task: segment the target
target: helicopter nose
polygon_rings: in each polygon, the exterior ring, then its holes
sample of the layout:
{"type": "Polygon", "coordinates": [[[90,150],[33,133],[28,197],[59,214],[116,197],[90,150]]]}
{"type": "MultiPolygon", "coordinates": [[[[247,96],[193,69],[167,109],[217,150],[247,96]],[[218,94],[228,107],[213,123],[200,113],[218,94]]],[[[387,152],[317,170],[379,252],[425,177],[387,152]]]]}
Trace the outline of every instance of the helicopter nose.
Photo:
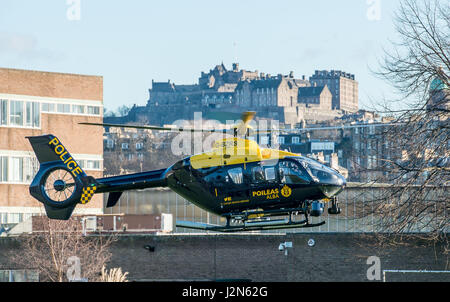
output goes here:
{"type": "Polygon", "coordinates": [[[330,175],[322,180],[323,183],[331,186],[335,186],[342,187],[346,185],[346,179],[339,173],[329,173],[330,175]]]}
{"type": "Polygon", "coordinates": [[[331,198],[339,194],[345,187],[347,183],[345,177],[338,173],[334,174],[333,175],[333,176],[329,178],[327,182],[323,182],[321,188],[322,193],[329,198],[331,198]]]}

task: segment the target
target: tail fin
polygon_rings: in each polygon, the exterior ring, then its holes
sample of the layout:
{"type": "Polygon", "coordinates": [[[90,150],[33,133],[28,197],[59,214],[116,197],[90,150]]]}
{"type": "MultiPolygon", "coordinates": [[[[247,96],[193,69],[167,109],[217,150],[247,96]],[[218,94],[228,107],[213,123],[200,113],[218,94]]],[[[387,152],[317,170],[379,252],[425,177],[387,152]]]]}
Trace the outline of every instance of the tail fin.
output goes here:
{"type": "Polygon", "coordinates": [[[57,137],[50,135],[33,137],[27,137],[30,142],[40,164],[40,168],[30,187],[30,194],[35,198],[44,204],[48,217],[52,219],[66,220],[70,218],[74,209],[78,203],[86,204],[91,200],[97,189],[97,182],[93,177],[87,176],[81,167],[70,154],[57,137]]]}

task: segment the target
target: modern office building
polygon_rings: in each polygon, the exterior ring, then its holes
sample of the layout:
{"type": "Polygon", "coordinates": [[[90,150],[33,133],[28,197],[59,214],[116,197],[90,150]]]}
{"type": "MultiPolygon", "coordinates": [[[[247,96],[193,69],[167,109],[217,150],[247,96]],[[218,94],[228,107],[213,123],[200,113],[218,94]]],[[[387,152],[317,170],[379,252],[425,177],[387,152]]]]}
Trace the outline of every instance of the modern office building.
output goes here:
{"type": "MultiPolygon", "coordinates": [[[[0,224],[13,224],[21,222],[36,214],[45,213],[42,204],[32,198],[29,192],[29,185],[38,169],[39,164],[26,137],[50,134],[57,136],[88,174],[100,178],[103,174],[103,128],[98,128],[79,125],[80,122],[92,122],[101,123],[103,114],[103,78],[99,76],[92,76],[21,70],[0,68],[0,224]]],[[[89,205],[77,208],[78,213],[101,214],[103,206],[102,196],[95,196],[89,205]]]]}

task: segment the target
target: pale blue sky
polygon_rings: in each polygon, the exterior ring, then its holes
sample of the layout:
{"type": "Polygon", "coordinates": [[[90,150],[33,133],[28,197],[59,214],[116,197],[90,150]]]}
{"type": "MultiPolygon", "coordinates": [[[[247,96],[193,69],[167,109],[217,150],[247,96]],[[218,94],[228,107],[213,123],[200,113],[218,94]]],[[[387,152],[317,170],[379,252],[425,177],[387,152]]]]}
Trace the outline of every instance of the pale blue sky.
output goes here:
{"type": "Polygon", "coordinates": [[[161,81],[170,80],[178,84],[191,84],[197,81],[201,71],[207,71],[223,61],[229,69],[237,57],[240,68],[273,74],[294,72],[297,77],[304,75],[308,77],[317,69],[338,69],[355,74],[360,86],[360,107],[365,108],[372,100],[376,101],[385,96],[392,96],[393,88],[372,75],[368,67],[376,68],[382,48],[390,45],[388,39],[395,39],[392,16],[398,5],[398,0],[350,0],[343,1],[327,0],[238,0],[216,1],[208,0],[153,1],[143,0],[81,0],[81,20],[69,21],[66,14],[69,7],[65,0],[0,0],[0,67],[98,75],[104,76],[104,101],[107,108],[114,109],[123,104],[146,104],[152,80],[161,81]],[[380,20],[371,21],[367,16],[368,9],[378,4],[381,8],[380,20]]]}

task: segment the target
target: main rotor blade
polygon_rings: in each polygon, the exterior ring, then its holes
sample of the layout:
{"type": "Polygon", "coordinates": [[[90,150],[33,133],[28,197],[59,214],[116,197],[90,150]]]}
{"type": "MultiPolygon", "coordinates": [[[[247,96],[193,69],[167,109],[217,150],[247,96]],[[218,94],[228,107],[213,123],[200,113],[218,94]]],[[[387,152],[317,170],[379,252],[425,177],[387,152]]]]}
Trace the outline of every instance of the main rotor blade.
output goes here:
{"type": "Polygon", "coordinates": [[[147,126],[143,125],[138,125],[120,124],[98,123],[78,123],[81,125],[97,126],[108,127],[125,128],[142,129],[153,130],[162,131],[185,132],[197,132],[220,133],[226,133],[231,131],[233,130],[221,129],[197,129],[170,127],[147,126]]]}
{"type": "Polygon", "coordinates": [[[277,129],[253,130],[253,132],[262,133],[283,132],[293,133],[304,132],[308,132],[322,130],[337,130],[346,129],[361,128],[365,128],[375,126],[385,126],[400,125],[405,123],[373,123],[371,124],[361,124],[353,125],[333,126],[323,127],[309,128],[287,129],[277,129]]]}

